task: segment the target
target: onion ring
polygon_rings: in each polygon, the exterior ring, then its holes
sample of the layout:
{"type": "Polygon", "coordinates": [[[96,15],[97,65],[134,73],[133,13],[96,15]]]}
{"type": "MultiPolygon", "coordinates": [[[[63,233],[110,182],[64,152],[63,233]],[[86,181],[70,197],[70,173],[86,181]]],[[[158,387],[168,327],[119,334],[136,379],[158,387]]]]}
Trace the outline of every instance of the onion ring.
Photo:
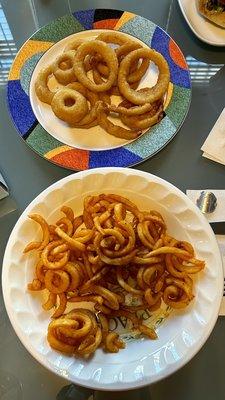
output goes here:
{"type": "Polygon", "coordinates": [[[55,61],[52,66],[52,71],[54,75],[58,82],[64,85],[76,80],[76,78],[73,67],[73,62],[75,54],[75,52],[71,50],[63,53],[57,57],[55,61]],[[60,66],[63,65],[63,68],[60,66]]]}
{"type": "Polygon", "coordinates": [[[140,116],[139,115],[143,114],[152,109],[152,104],[148,103],[145,104],[140,106],[133,106],[133,108],[131,104],[131,108],[124,107],[123,104],[125,104],[124,100],[123,102],[119,104],[122,104],[118,106],[111,104],[113,105],[108,105],[108,109],[109,111],[121,114],[131,116],[136,115],[140,116]]]}
{"type": "Polygon", "coordinates": [[[97,108],[97,117],[99,125],[108,133],[116,137],[128,140],[131,140],[135,139],[139,136],[141,132],[139,131],[140,132],[133,130],[128,130],[120,126],[116,125],[113,124],[107,117],[107,112],[108,114],[106,107],[103,102],[99,102],[97,108]]]}
{"type": "MultiPolygon", "coordinates": [[[[96,68],[92,68],[93,79],[96,84],[99,85],[104,84],[105,81],[102,78],[100,74],[96,68]]],[[[117,85],[117,81],[116,80],[110,90],[108,90],[107,94],[112,95],[121,96],[121,94],[117,85]]],[[[139,85],[139,81],[136,82],[132,83],[131,83],[130,87],[135,90],[138,86],[139,85]]],[[[101,97],[101,92],[99,92],[99,95],[100,99],[104,101],[104,99],[102,95],[101,97]]],[[[108,98],[107,97],[105,102],[109,104],[112,102],[108,100],[108,98]]]]}
{"type": "Polygon", "coordinates": [[[96,39],[97,40],[104,41],[102,42],[113,44],[120,45],[120,46],[127,43],[128,42],[132,40],[129,37],[122,33],[115,31],[109,31],[107,32],[103,32],[98,35],[96,39]]]}
{"type": "MultiPolygon", "coordinates": [[[[148,128],[156,124],[162,119],[163,115],[163,105],[161,101],[157,101],[151,104],[151,109],[148,103],[138,107],[138,106],[135,107],[130,103],[126,101],[122,101],[118,107],[119,112],[121,112],[121,121],[126,125],[134,129],[138,129],[143,130],[148,128]],[[141,110],[149,109],[149,110],[140,115],[135,114],[141,110]],[[128,114],[129,110],[134,112],[134,114],[128,114]],[[127,112],[123,112],[127,105],[127,112]]],[[[109,105],[108,108],[110,109],[113,107],[109,105]]],[[[139,92],[142,90],[138,91],[139,92]]]]}
{"type": "MultiPolygon", "coordinates": [[[[125,43],[115,49],[115,51],[119,64],[124,56],[128,54],[129,52],[138,48],[142,47],[140,44],[132,41],[131,42],[125,43]]],[[[102,76],[107,77],[109,73],[109,71],[107,65],[103,64],[97,57],[94,57],[94,65],[98,71],[102,76]]],[[[138,69],[137,68],[138,64],[138,59],[137,61],[133,63],[130,69],[130,72],[133,72],[138,69]]]]}
{"type": "Polygon", "coordinates": [[[120,91],[126,99],[133,103],[138,105],[140,104],[151,103],[157,100],[162,98],[168,87],[169,83],[170,76],[169,69],[167,62],[163,56],[159,53],[154,50],[147,48],[142,48],[133,51],[122,60],[120,66],[118,74],[118,86],[120,91]],[[127,76],[129,72],[131,63],[138,58],[147,58],[154,62],[158,66],[159,72],[158,80],[155,86],[147,90],[149,91],[144,93],[140,92],[138,93],[132,89],[127,81],[127,76]]]}
{"type": "Polygon", "coordinates": [[[68,88],[64,88],[57,91],[54,96],[51,104],[52,110],[57,117],[68,123],[72,125],[75,123],[80,121],[88,112],[88,108],[87,101],[84,96],[77,91],[68,88]],[[66,105],[68,101],[69,105],[66,105]],[[71,104],[72,101],[72,106],[71,104]]]}
{"type": "Polygon", "coordinates": [[[65,46],[64,51],[65,52],[73,50],[77,50],[79,46],[85,42],[85,40],[83,39],[76,39],[70,42],[65,46]]]}
{"type": "MultiPolygon", "coordinates": [[[[140,66],[136,66],[135,70],[133,72],[132,70],[132,66],[137,64],[136,63],[136,62],[131,63],[129,74],[127,78],[127,82],[132,83],[142,80],[140,79],[144,76],[148,69],[150,62],[147,58],[143,58],[142,62],[141,62],[140,66]]],[[[117,57],[120,63],[122,61],[121,58],[125,56],[131,52],[132,51],[142,47],[139,43],[134,42],[128,43],[127,43],[115,50],[117,57]]]]}
{"type": "Polygon", "coordinates": [[[86,87],[91,90],[95,92],[103,92],[109,90],[112,86],[116,78],[118,69],[118,62],[114,51],[110,48],[105,43],[101,41],[95,40],[95,41],[83,43],[78,49],[75,56],[74,61],[74,70],[78,80],[86,87]],[[92,54],[95,52],[99,53],[107,64],[110,70],[110,73],[106,82],[102,83],[101,85],[97,85],[87,77],[86,72],[83,65],[83,61],[88,54],[92,54]]]}
{"type": "Polygon", "coordinates": [[[38,97],[41,101],[50,105],[56,92],[52,92],[48,87],[48,80],[52,74],[53,73],[52,68],[52,66],[48,66],[48,67],[40,71],[36,80],[35,85],[35,90],[38,97]]]}
{"type": "Polygon", "coordinates": [[[73,126],[80,128],[86,127],[87,125],[94,124],[91,126],[95,126],[98,124],[97,117],[97,106],[99,98],[97,94],[88,90],[88,89],[84,87],[81,83],[77,82],[73,83],[72,83],[67,86],[69,88],[77,91],[85,97],[90,103],[90,108],[86,115],[78,122],[74,125],[73,126]]]}

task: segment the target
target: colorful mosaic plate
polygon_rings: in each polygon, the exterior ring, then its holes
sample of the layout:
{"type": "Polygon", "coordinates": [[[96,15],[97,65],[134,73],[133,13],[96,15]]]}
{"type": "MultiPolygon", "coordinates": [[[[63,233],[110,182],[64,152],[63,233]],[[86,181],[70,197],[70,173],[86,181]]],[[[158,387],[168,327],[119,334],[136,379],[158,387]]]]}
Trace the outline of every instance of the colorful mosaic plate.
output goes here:
{"type": "MultiPolygon", "coordinates": [[[[162,149],[174,136],[182,125],[188,111],[191,97],[191,83],[187,63],[180,49],[165,31],[147,19],[129,12],[103,9],[79,11],[60,18],[45,26],[35,33],[20,49],[10,71],[8,83],[8,101],[10,113],[14,123],[20,135],[31,148],[41,156],[60,166],[74,170],[83,170],[98,167],[125,167],[137,164],[152,156],[162,149]],[[99,139],[101,135],[100,128],[92,128],[92,132],[87,135],[83,132],[73,134],[61,121],[56,119],[49,106],[45,106],[41,109],[33,89],[33,83],[35,75],[44,62],[51,63],[51,59],[57,54],[74,35],[92,37],[96,36],[97,32],[103,29],[114,29],[133,36],[136,40],[140,40],[144,44],[160,52],[167,60],[170,70],[170,84],[164,107],[164,116],[160,123],[151,128],[138,139],[132,142],[127,142],[113,137],[103,132],[102,141],[99,139]]],[[[150,70],[150,81],[154,80],[157,71],[150,70]]]]}

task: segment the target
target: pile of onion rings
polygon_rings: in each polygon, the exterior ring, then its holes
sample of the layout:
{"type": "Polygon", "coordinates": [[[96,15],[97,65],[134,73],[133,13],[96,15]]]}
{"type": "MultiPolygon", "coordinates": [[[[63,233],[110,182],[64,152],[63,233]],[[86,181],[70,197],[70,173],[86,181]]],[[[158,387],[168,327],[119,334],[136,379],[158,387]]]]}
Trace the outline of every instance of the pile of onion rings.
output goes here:
{"type": "Polygon", "coordinates": [[[39,224],[42,230],[42,239],[28,244],[24,250],[24,254],[34,250],[38,255],[35,271],[35,277],[28,287],[29,291],[43,291],[47,298],[42,306],[44,310],[53,310],[52,321],[49,325],[47,338],[50,346],[59,351],[85,357],[90,356],[99,346],[108,352],[116,352],[125,347],[125,343],[120,339],[118,334],[110,330],[110,319],[123,316],[132,323],[134,330],[152,339],[158,338],[154,327],[147,326],[138,311],[143,310],[151,313],[160,309],[163,303],[174,309],[182,309],[188,306],[194,297],[193,290],[193,276],[204,268],[205,263],[195,257],[194,249],[190,243],[173,238],[168,233],[164,219],[156,210],[140,211],[136,205],[128,199],[116,194],[100,194],[84,198],[83,215],[76,216],[70,207],[64,206],[60,209],[64,215],[54,225],[50,225],[39,214],[33,214],[28,217],[39,224]],[[138,303],[135,305],[127,299],[135,298],[138,303]]]}
{"type": "Polygon", "coordinates": [[[145,130],[162,120],[164,97],[168,88],[170,78],[169,67],[164,57],[156,51],[145,47],[122,33],[113,31],[106,31],[97,36],[95,40],[90,41],[82,39],[76,39],[67,44],[63,52],[49,65],[39,73],[35,84],[36,94],[41,101],[49,104],[57,117],[73,127],[87,129],[97,125],[111,135],[127,140],[132,140],[136,138],[145,130]],[[159,71],[157,82],[153,87],[138,88],[142,79],[148,70],[150,62],[156,63],[159,71]],[[55,78],[59,85],[56,91],[49,90],[48,81],[51,77],[55,78]],[[114,123],[115,118],[119,121],[119,125],[114,123]],[[119,96],[117,100],[113,96],[119,96]]]}

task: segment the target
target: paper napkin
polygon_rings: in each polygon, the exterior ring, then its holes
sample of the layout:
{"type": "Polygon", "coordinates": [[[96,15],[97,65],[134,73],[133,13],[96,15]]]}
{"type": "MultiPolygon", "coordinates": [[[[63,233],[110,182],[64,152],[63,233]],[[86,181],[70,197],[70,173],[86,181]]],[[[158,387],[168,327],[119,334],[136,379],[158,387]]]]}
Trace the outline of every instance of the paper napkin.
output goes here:
{"type": "Polygon", "coordinates": [[[222,164],[225,165],[225,108],[224,108],[203,145],[201,149],[203,152],[203,157],[205,157],[209,159],[222,164]]]}

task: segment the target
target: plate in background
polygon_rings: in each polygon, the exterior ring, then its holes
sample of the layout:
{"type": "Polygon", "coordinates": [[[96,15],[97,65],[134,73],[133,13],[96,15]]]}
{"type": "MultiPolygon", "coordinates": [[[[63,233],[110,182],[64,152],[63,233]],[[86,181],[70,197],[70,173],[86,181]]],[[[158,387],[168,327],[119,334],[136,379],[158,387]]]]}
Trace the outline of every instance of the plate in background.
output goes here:
{"type": "Polygon", "coordinates": [[[216,25],[205,18],[198,12],[197,6],[196,2],[199,0],[178,0],[179,5],[181,9],[183,15],[186,21],[193,32],[198,38],[208,44],[215,46],[225,46],[225,29],[216,25]]]}

